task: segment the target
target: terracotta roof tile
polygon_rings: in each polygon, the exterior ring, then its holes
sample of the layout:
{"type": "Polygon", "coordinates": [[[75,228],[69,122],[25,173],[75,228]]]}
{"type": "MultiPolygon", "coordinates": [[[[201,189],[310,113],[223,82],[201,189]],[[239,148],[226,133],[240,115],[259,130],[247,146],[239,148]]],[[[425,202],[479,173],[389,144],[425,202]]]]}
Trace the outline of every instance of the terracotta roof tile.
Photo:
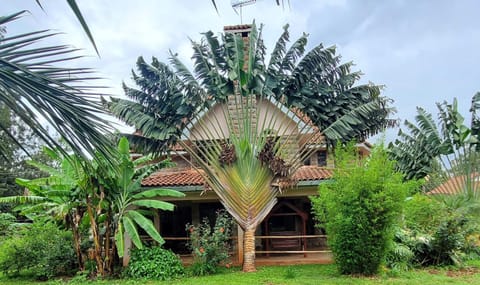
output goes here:
{"type": "MultiPolygon", "coordinates": [[[[200,173],[194,169],[187,169],[173,172],[167,172],[161,171],[153,174],[142,181],[142,186],[156,186],[154,187],[163,186],[199,186],[204,185],[205,182],[200,173]]],[[[309,181],[329,179],[332,175],[332,171],[319,166],[301,166],[293,176],[293,179],[297,181],[309,181]]]]}
{"type": "MultiPolygon", "coordinates": [[[[456,176],[451,178],[444,183],[438,186],[426,194],[431,195],[442,194],[451,195],[461,192],[461,189],[466,187],[466,177],[464,176],[456,176]]],[[[478,180],[480,176],[478,175],[472,174],[472,177],[474,189],[478,189],[480,185],[479,186],[480,182],[478,180]]]]}
{"type": "Polygon", "coordinates": [[[324,168],[325,167],[315,166],[301,166],[296,172],[293,176],[293,180],[304,181],[321,180],[328,179],[332,177],[332,170],[324,168]]]}
{"type": "Polygon", "coordinates": [[[142,181],[142,186],[189,186],[204,185],[204,180],[201,175],[197,170],[193,169],[187,169],[179,171],[171,172],[162,172],[164,171],[157,172],[151,175],[142,181]]]}
{"type": "Polygon", "coordinates": [[[241,25],[238,25],[224,26],[224,31],[229,31],[244,30],[251,29],[252,27],[252,25],[250,24],[245,24],[241,25]]]}

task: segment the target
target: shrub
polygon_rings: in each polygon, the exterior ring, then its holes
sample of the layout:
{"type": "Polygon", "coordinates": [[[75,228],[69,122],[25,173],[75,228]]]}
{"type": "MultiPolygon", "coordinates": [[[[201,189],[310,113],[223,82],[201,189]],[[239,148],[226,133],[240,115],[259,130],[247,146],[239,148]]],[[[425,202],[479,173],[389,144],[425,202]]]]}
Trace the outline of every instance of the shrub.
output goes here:
{"type": "Polygon", "coordinates": [[[394,163],[388,159],[383,145],[374,147],[369,158],[361,159],[357,155],[354,147],[351,143],[346,149],[338,145],[336,151],[335,169],[332,182],[320,185],[319,196],[311,197],[318,220],[323,221],[327,232],[329,244],[340,272],[344,274],[358,274],[371,275],[377,273],[386,256],[388,248],[392,245],[394,225],[398,222],[406,194],[417,185],[414,182],[404,183],[402,175],[394,170],[394,163]]]}
{"type": "Polygon", "coordinates": [[[171,251],[157,246],[155,247],[140,249],[136,249],[132,250],[130,260],[128,265],[124,272],[124,276],[132,278],[140,278],[151,279],[168,280],[176,278],[184,274],[184,268],[179,257],[171,251]]]}
{"type": "Polygon", "coordinates": [[[413,266],[413,260],[415,256],[414,252],[412,250],[409,246],[406,240],[410,237],[405,230],[398,228],[396,232],[395,231],[395,236],[394,241],[392,246],[389,250],[386,257],[386,265],[390,268],[395,271],[405,271],[409,269],[413,266]]]}
{"type": "Polygon", "coordinates": [[[440,224],[445,218],[445,212],[446,210],[444,206],[436,200],[423,194],[416,194],[408,198],[405,204],[404,217],[405,227],[411,230],[416,231],[420,233],[432,234],[436,231],[440,224]]]}
{"type": "Polygon", "coordinates": [[[7,238],[0,244],[0,268],[7,276],[17,275],[23,273],[31,274],[35,277],[41,280],[45,280],[55,276],[61,275],[72,274],[76,269],[76,257],[72,245],[72,240],[71,233],[58,229],[55,225],[50,223],[44,224],[34,224],[7,238]]]}
{"type": "Polygon", "coordinates": [[[10,227],[16,220],[15,216],[9,213],[0,213],[0,236],[3,236],[7,234],[10,227]]]}
{"type": "Polygon", "coordinates": [[[193,263],[191,267],[192,275],[199,276],[216,273],[219,266],[223,263],[227,264],[229,256],[229,252],[230,246],[229,241],[232,231],[233,222],[230,216],[224,211],[219,211],[217,214],[216,221],[213,230],[207,218],[197,227],[189,224],[185,225],[190,237],[189,248],[191,249],[193,257],[193,263]]]}

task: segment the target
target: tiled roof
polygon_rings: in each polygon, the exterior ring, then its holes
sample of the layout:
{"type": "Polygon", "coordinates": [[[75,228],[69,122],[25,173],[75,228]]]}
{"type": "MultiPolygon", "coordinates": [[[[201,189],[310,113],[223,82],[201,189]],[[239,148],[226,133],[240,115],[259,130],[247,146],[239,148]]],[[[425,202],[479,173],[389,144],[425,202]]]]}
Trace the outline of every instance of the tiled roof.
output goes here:
{"type": "MultiPolygon", "coordinates": [[[[204,185],[204,180],[198,170],[192,169],[186,169],[173,172],[157,172],[142,181],[142,186],[150,187],[155,186],[155,187],[164,186],[199,186],[204,185]]],[[[301,166],[293,176],[293,179],[297,181],[311,181],[329,179],[332,175],[332,171],[319,166],[301,166]]]]}
{"type": "Polygon", "coordinates": [[[304,181],[321,180],[328,179],[332,177],[332,171],[323,167],[317,166],[302,166],[297,170],[293,176],[293,179],[299,181],[304,181]]]}
{"type": "Polygon", "coordinates": [[[142,181],[142,186],[189,186],[204,185],[204,180],[199,172],[202,170],[189,169],[172,172],[162,172],[164,171],[157,172],[151,175],[142,181]]]}
{"type": "Polygon", "coordinates": [[[248,24],[244,24],[242,25],[236,25],[228,26],[224,26],[224,31],[230,31],[243,30],[247,30],[252,28],[252,25],[248,24]]]}
{"type": "MultiPolygon", "coordinates": [[[[449,195],[456,194],[462,191],[461,190],[461,189],[466,187],[466,177],[464,176],[456,176],[451,178],[444,183],[438,186],[432,190],[427,193],[428,195],[443,194],[449,195]]],[[[480,187],[478,179],[480,178],[477,174],[476,176],[472,174],[472,180],[474,188],[475,189],[479,189],[480,187]]]]}

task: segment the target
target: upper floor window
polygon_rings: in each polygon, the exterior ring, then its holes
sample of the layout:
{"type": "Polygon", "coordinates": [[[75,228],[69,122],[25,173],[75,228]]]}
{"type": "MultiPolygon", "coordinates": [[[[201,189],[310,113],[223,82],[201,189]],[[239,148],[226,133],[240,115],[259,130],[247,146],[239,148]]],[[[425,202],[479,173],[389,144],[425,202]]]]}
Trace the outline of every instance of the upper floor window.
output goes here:
{"type": "Polygon", "coordinates": [[[317,165],[320,166],[327,166],[327,152],[326,150],[322,150],[317,152],[317,165]]]}

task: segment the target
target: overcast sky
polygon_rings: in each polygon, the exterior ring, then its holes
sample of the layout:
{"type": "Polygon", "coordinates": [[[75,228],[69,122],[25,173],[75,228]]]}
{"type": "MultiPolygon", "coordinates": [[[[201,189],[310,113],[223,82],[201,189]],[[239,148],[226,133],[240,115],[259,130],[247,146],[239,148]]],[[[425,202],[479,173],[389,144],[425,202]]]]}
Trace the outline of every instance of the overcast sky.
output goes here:
{"type": "MultiPolygon", "coordinates": [[[[285,24],[290,23],[291,41],[296,40],[304,32],[309,34],[309,49],[320,43],[326,46],[336,45],[344,61],[353,61],[364,74],[362,81],[385,85],[384,95],[393,99],[397,111],[396,118],[414,120],[416,106],[421,106],[436,114],[435,102],[457,98],[463,113],[467,114],[473,94],[480,90],[480,1],[474,0],[441,1],[399,0],[382,1],[354,0],[290,0],[290,5],[282,8],[275,5],[275,0],[258,0],[256,4],[242,8],[242,20],[230,6],[230,0],[217,0],[218,15],[209,0],[179,0],[149,1],[113,0],[109,1],[81,0],[77,1],[91,29],[100,52],[100,59],[97,55],[65,1],[41,1],[45,12],[40,9],[34,0],[12,1],[3,0],[0,10],[5,15],[21,10],[29,10],[31,14],[6,27],[9,35],[41,29],[53,29],[65,33],[56,37],[52,44],[67,44],[84,49],[82,54],[89,55],[78,65],[96,68],[108,81],[104,83],[112,87],[108,93],[122,95],[121,84],[123,80],[130,85],[130,74],[138,56],[142,55],[148,60],[152,55],[166,62],[169,50],[179,54],[186,64],[190,63],[191,50],[189,39],[199,40],[202,32],[211,30],[219,35],[225,25],[256,22],[264,24],[263,34],[269,53],[280,35],[285,24]]],[[[389,141],[396,134],[396,130],[388,133],[389,141]]]]}

